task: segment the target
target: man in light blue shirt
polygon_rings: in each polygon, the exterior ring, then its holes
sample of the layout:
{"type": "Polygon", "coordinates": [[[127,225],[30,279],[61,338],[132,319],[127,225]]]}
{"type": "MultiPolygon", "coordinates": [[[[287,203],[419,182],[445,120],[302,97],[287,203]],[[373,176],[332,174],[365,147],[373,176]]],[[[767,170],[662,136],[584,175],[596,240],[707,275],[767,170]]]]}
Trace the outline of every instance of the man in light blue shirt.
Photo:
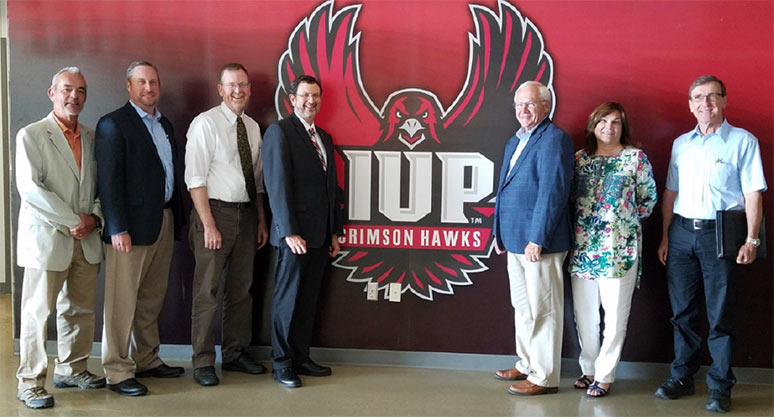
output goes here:
{"type": "Polygon", "coordinates": [[[126,83],[129,99],[125,105],[101,118],[96,129],[95,152],[98,168],[98,191],[105,220],[103,239],[106,245],[104,316],[102,359],[109,389],[123,395],[136,396],[147,394],[147,387],[135,378],[173,378],[183,374],[184,368],[167,366],[158,355],[160,342],[158,318],[164,303],[175,239],[179,240],[184,217],[181,193],[175,186],[175,164],[180,162],[176,155],[173,125],[158,111],[157,104],[161,95],[160,80],[156,66],[146,61],[136,61],[128,66],[126,83]]]}
{"type": "Polygon", "coordinates": [[[130,100],[129,104],[135,109],[148,130],[155,146],[162,164],[165,174],[165,187],[164,196],[165,202],[169,202],[172,196],[174,188],[174,170],[172,148],[169,138],[161,122],[163,115],[157,107],[154,114],[149,114],[139,106],[130,100]]]}
{"type": "Polygon", "coordinates": [[[678,137],[673,145],[662,209],[663,233],[658,252],[659,259],[667,268],[667,280],[673,316],[675,358],[670,367],[670,378],[655,391],[659,398],[674,399],[695,393],[693,377],[699,366],[701,342],[700,298],[704,297],[709,325],[708,345],[713,363],[706,375],[709,392],[706,409],[723,413],[730,409],[730,392],[736,381],[731,367],[733,323],[732,317],[737,291],[735,279],[738,264],[751,264],[755,259],[759,241],[758,234],[762,216],[762,192],[766,190],[758,141],[751,133],[731,125],[722,117],[726,102],[726,88],[722,81],[712,75],[703,75],[692,83],[689,89],[689,106],[698,123],[695,129],[678,137]],[[718,210],[744,210],[747,220],[747,239],[738,252],[736,259],[717,259],[716,250],[715,217],[718,210]]]}

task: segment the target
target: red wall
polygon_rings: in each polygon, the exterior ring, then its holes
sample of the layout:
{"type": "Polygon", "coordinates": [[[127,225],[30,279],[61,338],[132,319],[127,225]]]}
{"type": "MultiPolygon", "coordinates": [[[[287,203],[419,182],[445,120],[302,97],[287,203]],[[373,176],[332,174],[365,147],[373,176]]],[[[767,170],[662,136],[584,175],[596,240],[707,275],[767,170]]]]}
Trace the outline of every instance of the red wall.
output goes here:
{"type": "MultiPolygon", "coordinates": [[[[587,114],[602,101],[618,100],[626,107],[635,135],[652,162],[660,192],[664,183],[672,140],[696,124],[687,106],[687,87],[699,74],[712,73],[725,81],[729,92],[726,115],[731,123],[751,131],[759,138],[768,184],[772,184],[774,132],[774,28],[774,3],[767,1],[672,1],[668,2],[514,1],[514,5],[539,28],[554,64],[554,84],[557,100],[554,121],[571,135],[579,148],[587,114]]],[[[160,67],[163,89],[161,108],[174,122],[181,150],[188,124],[195,115],[218,102],[215,86],[218,68],[227,61],[241,61],[250,70],[254,95],[249,110],[265,127],[276,118],[273,102],[277,79],[277,62],[294,27],[320,3],[314,1],[66,2],[9,0],[12,134],[51,109],[42,93],[53,72],[65,65],[82,65],[89,85],[89,101],[82,119],[93,126],[101,115],[126,101],[123,81],[126,64],[135,59],[148,59],[160,67]]],[[[509,304],[504,259],[490,260],[490,270],[473,276],[474,284],[429,303],[406,294],[401,304],[366,302],[361,285],[331,279],[324,295],[317,343],[322,346],[487,353],[513,353],[512,311],[509,304]]],[[[457,96],[467,72],[468,32],[474,30],[467,1],[424,2],[388,1],[339,1],[335,7],[363,3],[355,29],[361,31],[360,58],[363,81],[372,99],[379,105],[390,92],[412,86],[434,91],[446,106],[457,96]]],[[[654,214],[646,226],[643,286],[636,294],[623,360],[667,362],[671,359],[671,334],[664,268],[654,260],[660,232],[660,215],[654,214]]],[[[772,255],[769,244],[769,258],[743,270],[736,366],[773,367],[772,255]]],[[[167,342],[187,343],[191,254],[180,244],[162,325],[167,342]]],[[[565,357],[578,354],[570,306],[566,307],[565,357]]],[[[773,221],[772,191],[764,193],[764,213],[773,221]]],[[[259,302],[266,290],[261,281],[256,287],[258,317],[268,309],[259,302]]],[[[265,325],[255,342],[268,344],[265,325]]],[[[268,265],[257,264],[258,276],[266,276],[268,265]]],[[[475,2],[496,10],[496,1],[475,2]]]]}

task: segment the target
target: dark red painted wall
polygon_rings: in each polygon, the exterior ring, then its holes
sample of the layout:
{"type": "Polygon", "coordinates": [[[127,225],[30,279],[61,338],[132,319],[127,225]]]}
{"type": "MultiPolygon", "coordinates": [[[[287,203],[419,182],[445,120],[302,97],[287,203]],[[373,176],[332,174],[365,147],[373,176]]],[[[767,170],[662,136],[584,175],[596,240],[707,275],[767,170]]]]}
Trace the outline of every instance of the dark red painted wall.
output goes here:
{"type": "MultiPolygon", "coordinates": [[[[557,99],[554,121],[574,138],[579,148],[587,114],[599,103],[613,99],[625,105],[635,134],[653,164],[660,192],[663,188],[672,140],[696,124],[687,107],[687,86],[699,75],[712,72],[726,82],[729,93],[726,115],[732,124],[746,128],[759,138],[768,184],[772,184],[774,132],[774,21],[774,6],[771,2],[683,1],[658,2],[514,1],[514,5],[539,28],[554,63],[554,83],[557,99]]],[[[181,151],[188,124],[195,115],[218,102],[215,87],[218,67],[228,61],[241,61],[250,70],[254,93],[248,111],[265,127],[276,118],[273,102],[277,79],[277,62],[294,27],[320,3],[313,1],[173,1],[89,2],[13,1],[8,1],[12,134],[51,110],[44,91],[52,73],[66,65],[82,65],[89,85],[89,100],[81,120],[93,126],[101,115],[126,101],[123,71],[132,59],[149,59],[160,68],[163,92],[161,110],[174,121],[181,151]]],[[[319,346],[507,354],[513,352],[512,310],[509,303],[503,257],[489,262],[490,270],[473,276],[474,286],[459,288],[453,296],[437,296],[431,303],[406,294],[400,304],[366,302],[361,286],[339,279],[329,280],[322,302],[317,342],[319,346]]],[[[361,31],[360,60],[364,84],[373,99],[381,103],[390,92],[407,87],[420,87],[435,92],[446,105],[455,98],[467,74],[468,32],[474,31],[467,1],[440,2],[368,1],[338,1],[335,7],[363,3],[355,29],[361,31]]],[[[663,269],[654,255],[661,234],[659,208],[646,224],[643,287],[636,292],[623,360],[665,362],[671,360],[670,312],[663,269]]],[[[769,244],[769,258],[743,270],[735,365],[772,368],[774,330],[772,303],[772,250],[769,244]]],[[[192,257],[185,243],[178,245],[162,325],[165,343],[188,343],[192,257]]],[[[256,268],[256,323],[267,320],[266,292],[271,282],[268,250],[261,251],[256,268]]],[[[578,353],[567,288],[565,356],[572,357],[578,353]]],[[[764,193],[764,212],[773,220],[772,192],[764,193]]],[[[256,344],[269,344],[265,326],[255,338],[256,344]]],[[[496,1],[475,2],[496,10],[496,1]]],[[[767,234],[771,237],[773,221],[769,221],[767,234]]],[[[18,267],[15,289],[20,288],[18,267]]]]}

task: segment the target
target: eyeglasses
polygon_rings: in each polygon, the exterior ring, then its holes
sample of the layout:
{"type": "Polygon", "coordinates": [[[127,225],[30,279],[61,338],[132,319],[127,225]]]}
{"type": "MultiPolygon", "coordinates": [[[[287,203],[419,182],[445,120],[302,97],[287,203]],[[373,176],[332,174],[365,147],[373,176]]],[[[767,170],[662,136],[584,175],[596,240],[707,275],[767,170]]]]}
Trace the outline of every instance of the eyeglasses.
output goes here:
{"type": "Polygon", "coordinates": [[[717,93],[713,92],[705,95],[703,94],[698,94],[690,97],[690,100],[694,103],[703,103],[707,98],[711,102],[715,102],[726,95],[721,93],[717,93]]]}
{"type": "Polygon", "coordinates": [[[228,89],[232,90],[237,88],[238,87],[243,90],[247,89],[250,85],[251,84],[247,82],[233,83],[233,82],[231,83],[222,84],[222,86],[228,89]]]}
{"type": "Polygon", "coordinates": [[[321,94],[313,93],[307,93],[303,94],[295,94],[294,96],[303,100],[305,100],[309,98],[318,99],[321,97],[321,94]]]}
{"type": "MultiPolygon", "coordinates": [[[[518,103],[514,103],[513,106],[516,109],[527,107],[529,110],[533,110],[536,108],[537,104],[536,102],[520,102],[518,103]]],[[[549,101],[547,100],[541,100],[538,102],[543,103],[549,101]]]]}

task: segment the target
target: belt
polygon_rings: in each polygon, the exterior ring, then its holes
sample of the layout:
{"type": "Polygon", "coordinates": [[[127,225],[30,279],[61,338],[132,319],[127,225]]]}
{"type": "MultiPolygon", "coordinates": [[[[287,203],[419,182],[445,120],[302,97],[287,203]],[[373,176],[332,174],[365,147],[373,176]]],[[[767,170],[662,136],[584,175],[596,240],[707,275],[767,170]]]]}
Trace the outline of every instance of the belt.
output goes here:
{"type": "Polygon", "coordinates": [[[689,229],[696,230],[715,229],[716,225],[716,220],[697,219],[693,219],[685,218],[679,215],[676,215],[676,219],[685,227],[689,229]]]}
{"type": "Polygon", "coordinates": [[[171,209],[172,207],[172,205],[171,200],[167,202],[166,202],[164,206],[164,209],[171,209]]]}
{"type": "Polygon", "coordinates": [[[228,202],[220,200],[214,199],[209,199],[210,206],[225,208],[234,208],[238,209],[249,208],[254,204],[250,201],[246,202],[228,202]]]}

